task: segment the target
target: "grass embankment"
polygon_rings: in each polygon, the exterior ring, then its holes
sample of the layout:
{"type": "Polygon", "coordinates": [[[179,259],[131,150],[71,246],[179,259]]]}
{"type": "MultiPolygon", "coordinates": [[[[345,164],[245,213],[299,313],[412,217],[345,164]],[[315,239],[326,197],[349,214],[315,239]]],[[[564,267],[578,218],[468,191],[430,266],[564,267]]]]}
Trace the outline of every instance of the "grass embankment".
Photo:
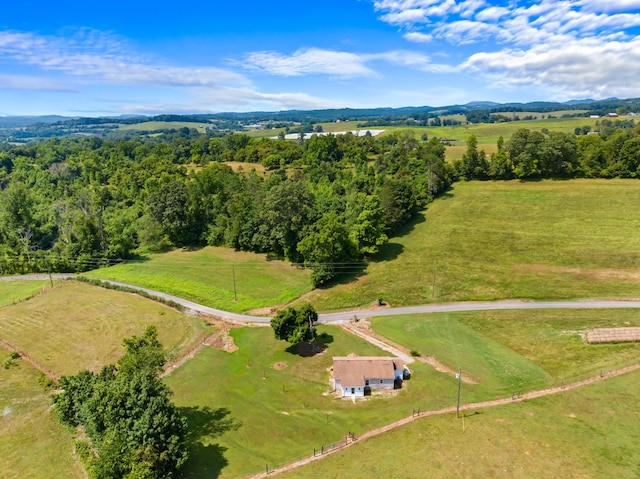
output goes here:
{"type": "Polygon", "coordinates": [[[342,278],[343,283],[315,293],[308,299],[320,310],[333,310],[367,305],[380,296],[394,306],[425,303],[434,301],[489,300],[512,298],[557,299],[596,297],[638,297],[640,283],[640,218],[636,209],[640,201],[640,189],[636,180],[588,180],[548,181],[535,182],[461,182],[432,203],[430,207],[385,244],[361,277],[342,278]]]}
{"type": "Polygon", "coordinates": [[[322,460],[278,477],[287,478],[345,477],[362,478],[374,477],[433,478],[449,478],[453,477],[478,478],[499,477],[552,479],[560,476],[570,478],[612,478],[629,479],[640,477],[640,450],[637,446],[640,427],[640,372],[636,372],[561,394],[484,410],[482,414],[466,417],[464,424],[450,415],[421,419],[409,425],[355,445],[322,460]]]}
{"type": "Polygon", "coordinates": [[[330,390],[328,370],[334,355],[340,356],[355,352],[361,355],[389,355],[361,339],[353,336],[336,327],[320,327],[328,347],[325,353],[305,358],[287,351],[287,343],[274,340],[271,328],[244,328],[232,330],[232,335],[240,349],[232,354],[209,348],[203,349],[189,362],[165,379],[175,394],[174,399],[187,415],[195,439],[183,477],[242,477],[265,469],[265,464],[272,468],[313,453],[313,449],[342,439],[348,431],[360,433],[410,415],[413,407],[434,408],[453,404],[457,384],[454,377],[437,372],[425,364],[418,364],[413,367],[414,376],[396,396],[384,398],[374,396],[365,401],[352,402],[325,395],[330,390]],[[202,426],[206,418],[218,419],[208,426],[202,426]],[[287,364],[284,369],[277,369],[276,363],[287,364]]]}
{"type": "Polygon", "coordinates": [[[0,307],[10,305],[22,301],[40,293],[47,289],[50,285],[50,281],[2,281],[0,284],[0,307]]]}
{"type": "MultiPolygon", "coordinates": [[[[371,318],[375,332],[427,356],[433,356],[452,369],[461,368],[487,390],[504,395],[516,391],[522,391],[558,385],[562,381],[573,381],[640,361],[640,343],[600,344],[589,345],[580,336],[592,328],[640,326],[640,318],[637,310],[561,310],[493,311],[423,314],[378,318],[371,318]]],[[[478,387],[469,387],[470,392],[478,387]]]]}
{"type": "MultiPolygon", "coordinates": [[[[0,476],[7,478],[36,479],[44,478],[79,479],[85,477],[82,467],[72,456],[73,448],[71,436],[65,428],[59,424],[55,411],[51,407],[50,390],[39,384],[39,373],[23,361],[16,359],[14,365],[7,368],[0,366],[0,476]]],[[[0,349],[0,365],[10,356],[8,352],[0,349]]]]}
{"type": "Polygon", "coordinates": [[[154,289],[209,306],[229,311],[240,312],[286,303],[298,297],[311,289],[310,273],[282,261],[268,261],[265,255],[234,251],[228,248],[207,247],[194,251],[175,250],[169,253],[150,255],[148,260],[132,262],[90,272],[85,276],[96,278],[113,280],[154,289]],[[237,300],[234,300],[234,273],[237,300]]]}
{"type": "Polygon", "coordinates": [[[126,294],[76,282],[66,282],[30,300],[0,309],[0,338],[27,353],[39,363],[58,374],[74,374],[83,369],[96,371],[106,364],[115,363],[124,352],[122,340],[135,334],[140,336],[149,325],[157,325],[160,340],[168,352],[170,358],[175,357],[195,346],[204,336],[202,321],[197,318],[185,315],[165,306],[132,294],[126,294]]]}

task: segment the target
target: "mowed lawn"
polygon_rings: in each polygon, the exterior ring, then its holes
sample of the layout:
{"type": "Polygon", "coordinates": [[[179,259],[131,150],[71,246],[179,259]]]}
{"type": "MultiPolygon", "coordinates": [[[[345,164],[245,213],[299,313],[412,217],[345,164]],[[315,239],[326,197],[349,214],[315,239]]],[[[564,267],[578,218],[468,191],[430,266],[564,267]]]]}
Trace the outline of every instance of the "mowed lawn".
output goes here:
{"type": "Polygon", "coordinates": [[[0,307],[10,305],[31,297],[44,291],[50,286],[50,281],[41,281],[0,281],[0,307]]]}
{"type": "Polygon", "coordinates": [[[272,468],[313,453],[313,449],[341,440],[349,430],[358,434],[412,414],[412,408],[432,409],[454,404],[457,384],[453,376],[441,373],[424,364],[412,364],[413,377],[392,397],[373,396],[355,403],[330,396],[329,370],[333,356],[342,356],[353,352],[362,355],[390,355],[335,326],[322,326],[319,330],[328,346],[325,352],[312,357],[303,357],[289,350],[286,342],[274,340],[271,328],[239,328],[231,331],[239,350],[229,354],[212,348],[204,348],[192,360],[173,372],[165,381],[174,392],[174,400],[188,418],[191,432],[191,454],[182,477],[197,478],[237,478],[264,471],[266,463],[272,468]]]}
{"type": "Polygon", "coordinates": [[[149,325],[157,325],[159,339],[172,358],[194,346],[205,334],[200,320],[136,295],[109,290],[74,281],[61,284],[34,298],[11,306],[0,308],[0,338],[26,352],[41,364],[58,374],[74,374],[84,369],[97,371],[105,364],[115,363],[124,352],[122,340],[135,334],[140,336],[149,325]]]}
{"type": "Polygon", "coordinates": [[[640,370],[629,374],[560,394],[483,410],[476,415],[467,414],[464,423],[452,415],[425,418],[385,434],[354,445],[348,449],[278,477],[301,479],[323,477],[346,477],[360,479],[372,477],[389,477],[446,479],[456,477],[475,479],[507,477],[516,479],[595,478],[631,479],[640,477],[640,450],[638,446],[640,426],[640,370]]]}
{"type": "Polygon", "coordinates": [[[265,255],[235,251],[229,248],[208,247],[193,251],[177,250],[162,254],[151,255],[146,261],[136,261],[90,272],[86,276],[96,278],[115,280],[162,291],[205,305],[230,311],[241,312],[283,304],[293,300],[311,289],[310,271],[297,268],[286,262],[267,259],[265,255]],[[235,297],[234,294],[234,274],[235,276],[235,297]]]}
{"type": "MultiPolygon", "coordinates": [[[[39,382],[39,373],[23,361],[16,360],[15,365],[6,369],[0,366],[0,477],[7,478],[34,479],[52,478],[67,479],[81,479],[85,476],[82,468],[72,455],[73,447],[71,434],[59,423],[55,412],[51,407],[51,389],[45,389],[39,382]]],[[[0,350],[0,365],[9,357],[8,351],[0,350]]]]}
{"type": "Polygon", "coordinates": [[[640,203],[640,184],[635,180],[592,180],[522,182],[518,181],[483,182],[459,182],[431,204],[428,208],[387,243],[361,276],[340,278],[341,284],[319,291],[310,300],[318,309],[331,310],[367,305],[380,296],[393,306],[425,303],[435,301],[488,300],[512,298],[546,299],[640,297],[640,215],[637,208],[640,203]]]}
{"type": "Polygon", "coordinates": [[[460,368],[479,383],[465,386],[467,397],[478,398],[493,394],[497,397],[517,392],[559,385],[561,381],[573,381],[621,367],[640,362],[640,343],[589,344],[581,338],[587,331],[595,328],[640,326],[640,313],[636,310],[517,310],[422,314],[372,318],[373,331],[426,356],[432,356],[453,370],[460,368]]]}

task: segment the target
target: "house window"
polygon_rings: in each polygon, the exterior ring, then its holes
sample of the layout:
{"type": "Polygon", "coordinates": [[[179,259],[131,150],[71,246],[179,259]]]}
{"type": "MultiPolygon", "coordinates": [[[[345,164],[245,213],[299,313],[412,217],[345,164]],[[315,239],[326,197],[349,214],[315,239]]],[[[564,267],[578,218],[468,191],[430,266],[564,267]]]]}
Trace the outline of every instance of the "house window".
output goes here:
{"type": "Polygon", "coordinates": [[[382,379],[380,379],[380,384],[383,384],[384,382],[384,380],[382,379]]]}
{"type": "Polygon", "coordinates": [[[370,384],[369,379],[366,379],[365,382],[365,386],[369,386],[370,384]]]}

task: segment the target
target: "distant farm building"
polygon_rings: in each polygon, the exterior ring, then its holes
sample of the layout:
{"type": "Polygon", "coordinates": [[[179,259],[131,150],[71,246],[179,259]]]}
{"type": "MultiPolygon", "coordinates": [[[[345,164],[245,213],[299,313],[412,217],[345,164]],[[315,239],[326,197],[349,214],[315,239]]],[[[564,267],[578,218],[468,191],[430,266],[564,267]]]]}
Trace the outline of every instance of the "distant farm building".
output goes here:
{"type": "Polygon", "coordinates": [[[333,357],[333,372],[334,390],[340,391],[342,397],[362,397],[374,390],[391,390],[401,387],[403,379],[410,375],[410,371],[401,359],[394,357],[362,357],[355,355],[350,355],[346,357],[333,357]]]}

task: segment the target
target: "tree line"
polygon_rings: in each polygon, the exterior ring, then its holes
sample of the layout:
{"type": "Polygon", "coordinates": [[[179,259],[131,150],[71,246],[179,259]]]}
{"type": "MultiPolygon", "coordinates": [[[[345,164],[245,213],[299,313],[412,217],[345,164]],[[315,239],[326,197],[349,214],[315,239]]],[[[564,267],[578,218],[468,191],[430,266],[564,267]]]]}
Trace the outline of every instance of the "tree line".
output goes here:
{"type": "Polygon", "coordinates": [[[586,134],[581,130],[575,134],[551,131],[547,133],[522,128],[513,133],[507,142],[500,136],[497,142],[497,151],[489,155],[478,149],[477,139],[474,134],[468,138],[466,151],[461,159],[455,162],[455,171],[458,176],[467,179],[502,179],[569,178],[637,178],[640,174],[640,127],[634,127],[632,122],[623,121],[614,123],[610,122],[597,134],[586,134]]]}

